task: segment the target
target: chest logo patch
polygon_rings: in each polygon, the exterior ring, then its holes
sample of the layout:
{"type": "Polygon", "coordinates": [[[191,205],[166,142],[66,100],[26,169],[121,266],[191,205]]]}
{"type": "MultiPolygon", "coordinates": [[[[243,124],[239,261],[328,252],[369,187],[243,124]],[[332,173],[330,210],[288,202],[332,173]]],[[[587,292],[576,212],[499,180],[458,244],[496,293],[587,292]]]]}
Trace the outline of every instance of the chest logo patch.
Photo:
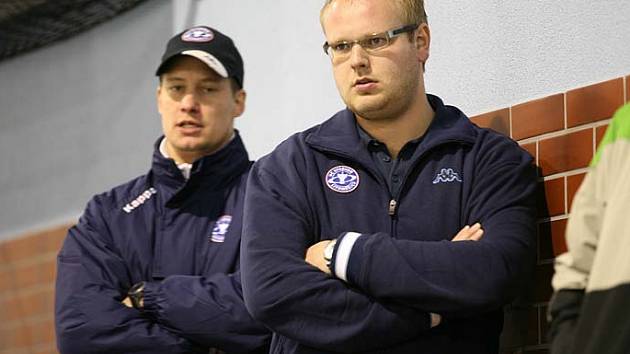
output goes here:
{"type": "Polygon", "coordinates": [[[360,180],[359,175],[356,170],[348,166],[340,165],[332,168],[326,173],[325,178],[326,185],[332,190],[339,193],[349,193],[355,190],[359,185],[360,180]]]}
{"type": "Polygon", "coordinates": [[[224,242],[226,234],[229,228],[230,224],[232,220],[232,216],[228,215],[224,215],[217,219],[216,221],[211,234],[210,241],[220,243],[224,242]]]}
{"type": "Polygon", "coordinates": [[[432,183],[435,184],[443,183],[462,182],[462,180],[457,172],[456,172],[451,168],[443,168],[439,172],[434,179],[432,183]]]}

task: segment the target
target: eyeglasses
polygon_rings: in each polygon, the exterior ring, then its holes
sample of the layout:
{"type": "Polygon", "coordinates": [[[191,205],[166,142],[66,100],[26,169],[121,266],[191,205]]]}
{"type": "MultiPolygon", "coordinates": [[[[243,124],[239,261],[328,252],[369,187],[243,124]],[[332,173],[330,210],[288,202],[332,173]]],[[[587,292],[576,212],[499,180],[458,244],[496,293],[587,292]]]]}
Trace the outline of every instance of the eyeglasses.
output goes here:
{"type": "Polygon", "coordinates": [[[404,33],[411,32],[417,29],[420,26],[416,24],[412,24],[380,33],[376,33],[369,35],[364,38],[350,41],[345,40],[332,43],[325,42],[323,45],[323,51],[333,59],[342,59],[347,58],[351,51],[354,44],[358,44],[369,53],[375,52],[384,48],[391,44],[393,40],[396,37],[404,33]]]}

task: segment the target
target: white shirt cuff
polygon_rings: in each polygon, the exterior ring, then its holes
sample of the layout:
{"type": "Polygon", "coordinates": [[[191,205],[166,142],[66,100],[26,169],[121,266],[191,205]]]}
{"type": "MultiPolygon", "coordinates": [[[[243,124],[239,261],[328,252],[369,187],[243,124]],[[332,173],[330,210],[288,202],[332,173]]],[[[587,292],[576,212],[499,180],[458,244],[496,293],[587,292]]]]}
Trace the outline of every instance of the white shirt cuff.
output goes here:
{"type": "Polygon", "coordinates": [[[347,232],[337,247],[337,250],[335,258],[335,266],[334,272],[336,276],[346,282],[347,282],[347,268],[350,255],[355,242],[362,234],[355,232],[347,232]]]}

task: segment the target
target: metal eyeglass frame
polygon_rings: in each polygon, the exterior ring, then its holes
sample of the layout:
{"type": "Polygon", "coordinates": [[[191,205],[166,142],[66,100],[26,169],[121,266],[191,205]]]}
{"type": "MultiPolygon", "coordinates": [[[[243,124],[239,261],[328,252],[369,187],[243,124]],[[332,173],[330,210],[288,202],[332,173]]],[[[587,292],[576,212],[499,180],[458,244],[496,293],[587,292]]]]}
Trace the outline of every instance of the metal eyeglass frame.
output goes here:
{"type": "Polygon", "coordinates": [[[411,24],[379,33],[374,33],[363,38],[355,40],[347,41],[346,40],[340,41],[330,44],[326,41],[323,45],[324,53],[332,58],[335,58],[335,50],[332,48],[343,44],[348,45],[348,49],[347,53],[341,53],[345,54],[349,53],[355,44],[359,44],[364,49],[369,52],[379,50],[389,46],[394,38],[404,33],[411,32],[417,29],[420,26],[417,24],[411,24]],[[386,43],[377,47],[370,47],[369,41],[375,38],[382,38],[386,39],[386,43]]]}

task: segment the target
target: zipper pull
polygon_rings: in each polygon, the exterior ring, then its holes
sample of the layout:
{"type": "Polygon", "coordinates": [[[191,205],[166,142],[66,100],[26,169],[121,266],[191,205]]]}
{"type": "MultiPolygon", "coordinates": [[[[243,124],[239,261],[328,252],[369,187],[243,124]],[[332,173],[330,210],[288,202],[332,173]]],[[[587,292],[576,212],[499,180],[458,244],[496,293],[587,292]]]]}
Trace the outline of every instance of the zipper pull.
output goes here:
{"type": "Polygon", "coordinates": [[[388,213],[390,216],[394,216],[396,212],[397,202],[395,199],[391,199],[389,203],[389,206],[388,213]]]}

